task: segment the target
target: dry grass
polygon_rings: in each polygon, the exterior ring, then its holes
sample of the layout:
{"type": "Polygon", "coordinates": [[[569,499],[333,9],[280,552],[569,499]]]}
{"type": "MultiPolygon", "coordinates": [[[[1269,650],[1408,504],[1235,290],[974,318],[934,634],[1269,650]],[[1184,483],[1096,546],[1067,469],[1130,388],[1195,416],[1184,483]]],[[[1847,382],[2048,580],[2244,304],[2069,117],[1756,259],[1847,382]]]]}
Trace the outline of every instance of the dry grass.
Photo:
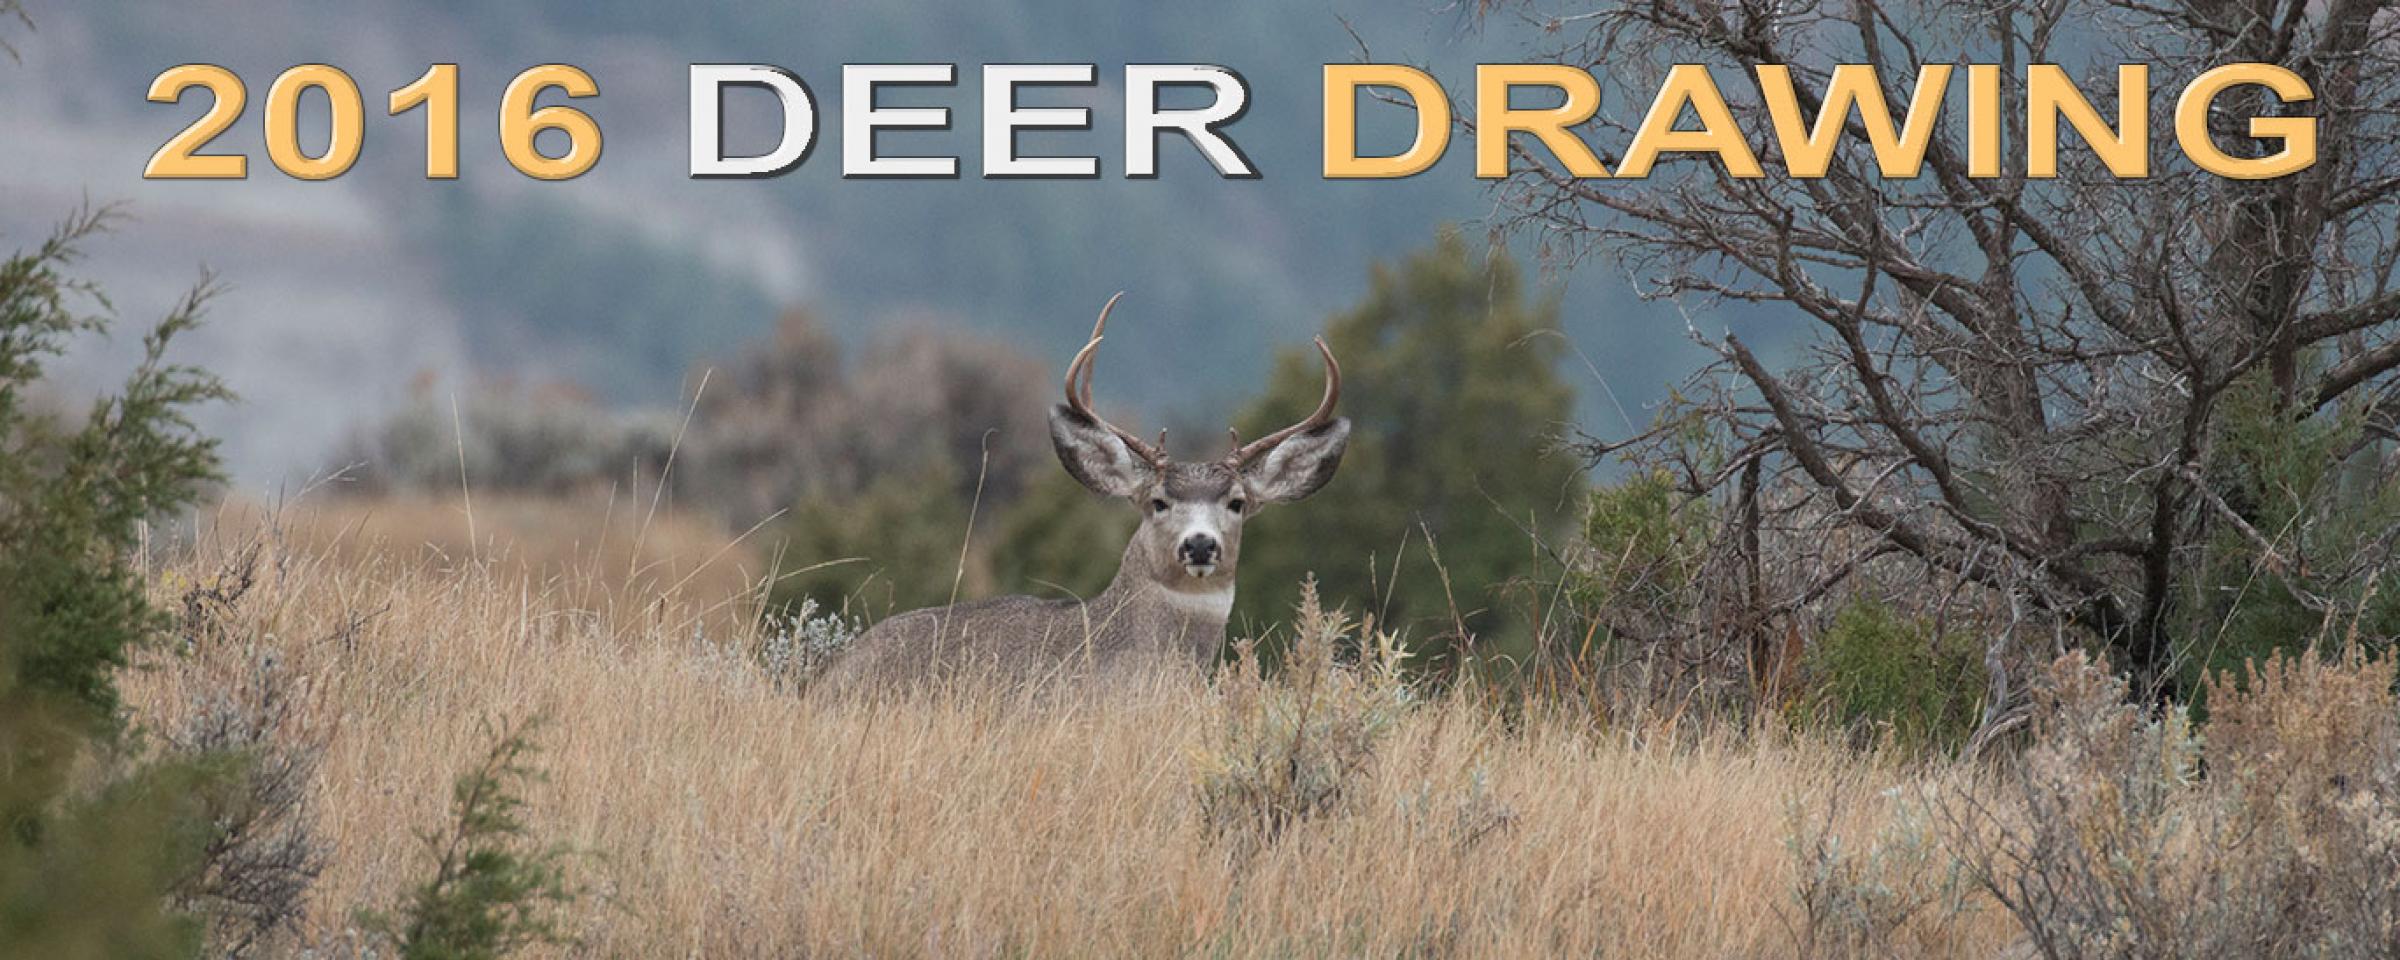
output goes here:
{"type": "MultiPolygon", "coordinates": [[[[286,562],[300,562],[332,575],[390,577],[405,571],[436,574],[472,568],[492,585],[536,591],[541,604],[555,612],[605,612],[658,607],[669,596],[690,615],[695,604],[712,617],[747,614],[743,607],[766,572],[765,547],[754,537],[727,538],[710,521],[652,505],[647,496],[568,500],[478,492],[469,506],[460,500],[410,496],[314,501],[303,507],[272,509],[249,503],[229,504],[208,520],[214,553],[223,554],[265,536],[279,546],[286,562]]],[[[182,560],[209,572],[201,556],[182,560]]]]}
{"type": "MultiPolygon", "coordinates": [[[[403,509],[383,505],[363,524],[354,513],[293,518],[221,634],[189,656],[159,655],[127,685],[146,723],[167,723],[192,692],[271,648],[294,681],[312,727],[330,739],[316,782],[333,859],[311,895],[310,937],[338,939],[356,906],[388,904],[428,869],[414,833],[439,823],[453,773],[488,746],[491,719],[542,713],[545,785],[531,796],[538,830],[577,849],[576,878],[589,889],[568,925],[592,956],[1237,956],[1552,955],[1750,957],[1794,956],[1795,815],[1833,809],[1860,833],[1872,833],[1891,787],[1920,776],[1806,740],[1764,735],[1599,733],[1574,720],[1530,718],[1512,728],[1468,699],[1438,700],[1406,714],[1365,767],[1340,813],[1300,822],[1255,850],[1210,833],[1199,815],[1193,762],[1219,703],[1211,690],[1174,681],[1087,697],[961,693],[872,706],[782,694],[742,653],[751,638],[731,628],[741,577],[684,576],[724,545],[701,537],[677,546],[676,576],[617,578],[621,557],[580,578],[531,562],[478,562],[460,545],[432,555],[401,540],[403,509]],[[1478,777],[1506,817],[1471,829],[1445,813],[1478,777]],[[382,547],[357,531],[392,523],[382,547]]],[[[162,579],[162,591],[207,581],[256,534],[256,517],[222,522],[162,579]]],[[[1991,956],[2014,932],[1997,914],[1956,925],[1926,948],[1956,956],[1991,956]]],[[[492,537],[496,514],[478,502],[479,533],[492,537]]]]}

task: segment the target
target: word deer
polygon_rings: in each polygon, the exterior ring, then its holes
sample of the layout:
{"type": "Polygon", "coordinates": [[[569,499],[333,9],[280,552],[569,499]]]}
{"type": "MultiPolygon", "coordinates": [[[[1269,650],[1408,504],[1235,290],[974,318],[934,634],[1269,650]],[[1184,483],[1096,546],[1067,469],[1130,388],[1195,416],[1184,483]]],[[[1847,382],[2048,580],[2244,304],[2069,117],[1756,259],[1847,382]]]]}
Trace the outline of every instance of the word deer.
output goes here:
{"type": "Polygon", "coordinates": [[[1207,665],[1219,656],[1233,602],[1243,523],[1266,505],[1301,500],[1324,486],[1337,470],[1350,430],[1349,420],[1333,415],[1342,388],[1339,365],[1321,337],[1315,342],[1325,364],[1325,388],[1317,410],[1298,423],[1246,444],[1234,433],[1231,453],[1204,463],[1171,460],[1163,430],[1154,445],[1098,416],[1092,402],[1093,366],[1109,315],[1122,292],[1104,305],[1088,342],[1074,357],[1065,376],[1065,402],[1054,407],[1048,419],[1054,448],[1065,470],[1088,489],[1133,504],[1142,518],[1107,589],[1089,600],[1015,596],[923,609],[888,618],[870,629],[827,666],[818,683],[837,689],[914,683],[942,677],[1030,679],[1117,674],[1177,665],[1207,665]]]}

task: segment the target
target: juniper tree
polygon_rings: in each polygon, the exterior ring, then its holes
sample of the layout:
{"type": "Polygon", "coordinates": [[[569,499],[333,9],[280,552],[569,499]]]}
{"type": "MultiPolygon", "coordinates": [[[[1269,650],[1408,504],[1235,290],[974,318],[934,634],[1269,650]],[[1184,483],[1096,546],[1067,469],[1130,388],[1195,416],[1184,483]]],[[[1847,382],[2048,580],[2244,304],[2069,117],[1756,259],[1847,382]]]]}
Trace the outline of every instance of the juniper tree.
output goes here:
{"type": "Polygon", "coordinates": [[[229,752],[200,752],[144,761],[131,748],[114,679],[135,649],[157,636],[165,621],[146,599],[146,581],[133,560],[144,520],[193,503],[216,472],[216,446],[188,418],[194,406],[228,396],[214,377],[166,359],[171,342],[198,322],[211,289],[205,283],[188,294],[144,339],[141,360],[119,391],[100,398],[78,424],[33,400],[45,365],[79,335],[107,329],[107,302],[96,287],[67,273],[83,243],[109,224],[108,210],[73,215],[44,243],[0,261],[0,941],[28,956],[166,956],[197,951],[202,925],[171,906],[178,887],[196,873],[219,829],[211,816],[246,760],[229,752]],[[100,757],[97,783],[78,771],[100,757]]]}

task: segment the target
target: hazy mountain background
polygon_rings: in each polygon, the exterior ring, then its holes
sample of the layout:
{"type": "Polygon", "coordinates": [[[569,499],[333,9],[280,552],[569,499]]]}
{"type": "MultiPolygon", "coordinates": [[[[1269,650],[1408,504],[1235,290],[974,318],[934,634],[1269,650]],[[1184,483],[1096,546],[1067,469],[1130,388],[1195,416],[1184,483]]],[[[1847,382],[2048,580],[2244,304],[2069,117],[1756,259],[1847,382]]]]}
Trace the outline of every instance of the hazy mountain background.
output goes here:
{"type": "MultiPolygon", "coordinates": [[[[693,372],[768,330],[783,309],[810,308],[849,343],[894,324],[972,327],[1062,365],[1110,291],[1129,289],[1102,390],[1147,422],[1219,422],[1261,385],[1275,346],[1307,336],[1366,291],[1369,263],[1426,246],[1445,221],[1478,232],[1495,199],[1471,174],[1471,144],[1460,138],[1437,170],[1405,181],[1328,182],[1318,177],[1320,64],[1361,58],[1429,64],[1454,91],[1467,89],[1474,62],[1525,58],[1522,27],[1484,35],[1467,11],[1414,4],[1167,4],[1026,0],[972,5],[740,3],[669,5],[621,0],[337,5],[291,2],[29,2],[39,32],[20,38],[21,64],[0,69],[0,235],[21,246],[80,201],[128,201],[140,227],[97,245],[89,268],[130,321],[153,317],[206,266],[232,284],[190,357],[226,374],[245,402],[210,414],[241,484],[255,488],[301,477],[361,423],[405,401],[416,383],[569,380],[616,404],[671,406],[688,390],[693,372]],[[684,176],[686,63],[779,63],[807,80],[818,100],[821,139],[802,169],[774,181],[693,181],[684,176]],[[1253,104],[1229,132],[1265,176],[1223,181],[1186,144],[1167,140],[1158,180],[1123,180],[1120,68],[1124,62],[1221,62],[1247,77],[1253,104]],[[1101,181],[1005,182],[978,178],[980,63],[1098,62],[1094,131],[1026,134],[1031,151],[1100,155],[1101,181]],[[952,182],[840,180],[840,64],[947,61],[961,66],[957,88],[900,90],[887,103],[951,107],[952,131],[885,134],[888,151],[959,155],[965,176],[952,182]],[[265,160],[257,104],[278,71],[303,61],[338,64],[358,80],[368,107],[364,158],[333,182],[293,182],[265,160]],[[502,85],[526,65],[571,62],[595,76],[602,96],[577,103],[600,120],[606,149],[595,172],[561,184],[530,181],[501,160],[492,119],[502,85]],[[249,83],[252,108],[213,146],[252,155],[249,181],[145,182],[139,173],[149,154],[201,109],[145,103],[146,85],[163,68],[188,61],[227,65],[249,83]],[[382,98],[438,61],[462,63],[462,179],[422,180],[422,116],[384,117],[382,98]]],[[[1613,268],[1595,263],[1560,283],[1584,421],[1617,432],[1696,361],[1674,309],[1637,303],[1613,268]]],[[[729,107],[735,149],[760,148],[773,104],[737,93],[729,107]]],[[[90,378],[113,370],[130,342],[79,351],[75,372],[90,378]]],[[[1387,124],[1364,137],[1369,148],[1397,148],[1401,132],[1387,124]]],[[[1032,95],[1042,105],[1077,94],[1067,87],[1032,95]]]]}

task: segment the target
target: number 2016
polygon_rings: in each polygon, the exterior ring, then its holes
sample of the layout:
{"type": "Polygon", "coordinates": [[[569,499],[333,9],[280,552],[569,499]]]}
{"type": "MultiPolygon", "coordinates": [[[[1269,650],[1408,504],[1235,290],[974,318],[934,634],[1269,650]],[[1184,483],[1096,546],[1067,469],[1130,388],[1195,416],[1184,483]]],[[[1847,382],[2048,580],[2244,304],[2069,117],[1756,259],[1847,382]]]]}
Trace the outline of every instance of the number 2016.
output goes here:
{"type": "MultiPolygon", "coordinates": [[[[277,169],[298,180],[325,180],[344,174],[357,160],[364,141],[364,110],[358,86],[343,70],[324,64],[304,64],[286,70],[273,81],[265,101],[264,139],[269,158],[277,169]],[[313,87],[324,93],[330,116],[328,143],[320,153],[311,154],[299,143],[298,116],[302,94],[313,87]]],[[[598,87],[586,72],[565,64],[547,64],[520,72],[505,88],[498,111],[500,142],[507,162],[528,177],[559,181],[585,174],[599,159],[603,139],[597,124],[587,113],[566,105],[534,106],[539,95],[554,87],[572,98],[596,96],[598,87]],[[568,149],[553,157],[535,149],[537,135],[553,128],[568,136],[568,149]]],[[[150,179],[244,179],[248,169],[247,155],[201,152],[237,120],[245,107],[246,87],[234,72],[211,64],[186,64],[167,69],[153,80],[146,98],[153,103],[178,103],[187,89],[200,86],[215,98],[205,113],[153,153],[142,174],[150,179]]],[[[423,106],[426,125],[425,176],[430,179],[455,179],[459,164],[459,85],[457,64],[434,64],[417,80],[388,94],[388,113],[395,116],[423,106]]]]}

